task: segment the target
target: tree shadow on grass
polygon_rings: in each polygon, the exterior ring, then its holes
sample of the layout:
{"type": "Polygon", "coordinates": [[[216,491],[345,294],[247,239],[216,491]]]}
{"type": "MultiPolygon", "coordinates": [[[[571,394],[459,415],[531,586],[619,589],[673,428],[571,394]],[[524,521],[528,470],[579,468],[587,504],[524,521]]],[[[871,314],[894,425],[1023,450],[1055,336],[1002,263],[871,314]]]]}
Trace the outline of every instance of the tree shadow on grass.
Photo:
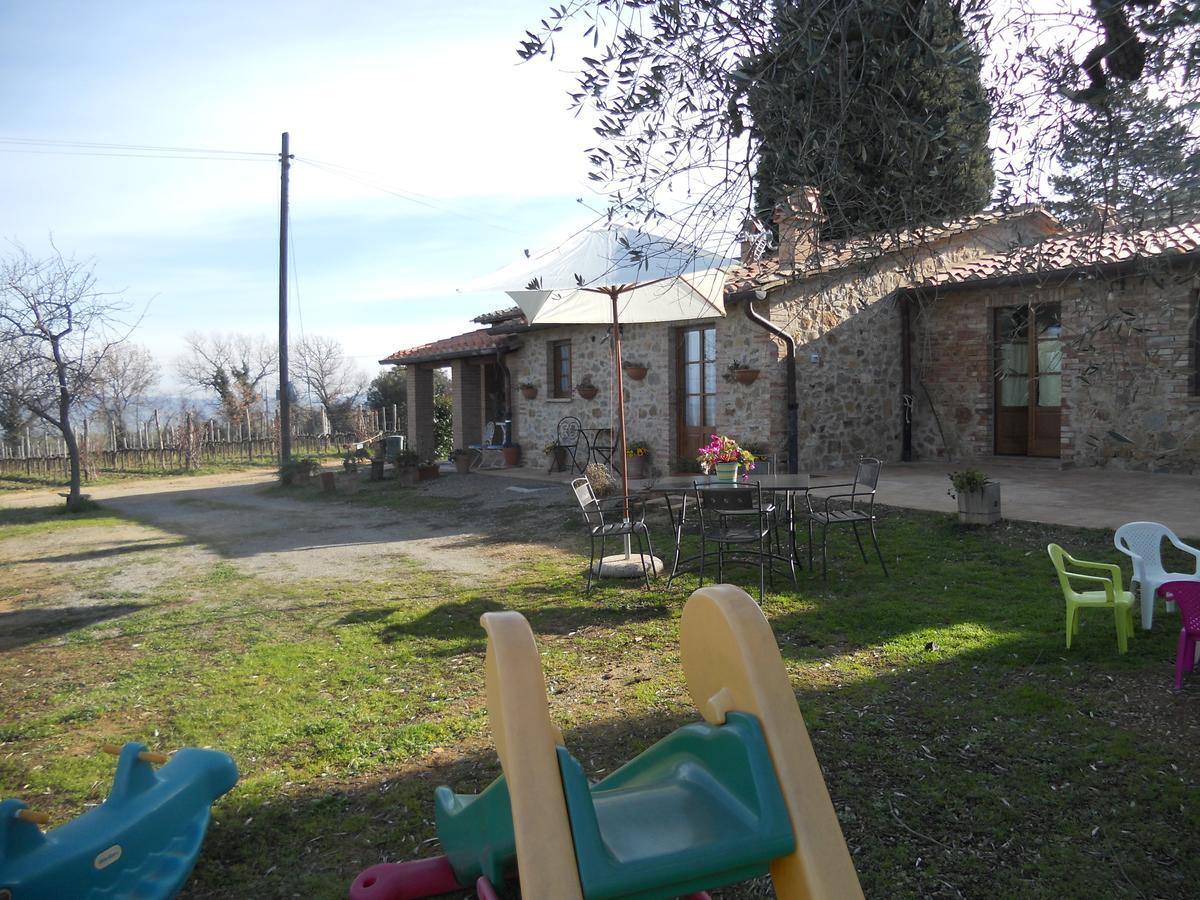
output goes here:
{"type": "Polygon", "coordinates": [[[145,605],[125,603],[67,607],[31,607],[0,613],[0,653],[90,626],[98,623],[122,617],[146,608],[145,605]]]}
{"type": "Polygon", "coordinates": [[[141,541],[127,542],[120,545],[70,553],[47,556],[34,556],[24,559],[11,561],[15,563],[59,563],[82,562],[121,557],[142,552],[182,548],[194,542],[188,540],[174,539],[158,540],[149,539],[141,541]]]}
{"type": "MultiPolygon", "coordinates": [[[[486,645],[486,636],[478,624],[483,613],[514,608],[511,598],[506,602],[493,595],[440,604],[411,619],[388,621],[404,612],[393,605],[351,612],[334,623],[341,626],[363,624],[384,623],[377,634],[384,644],[413,639],[423,640],[454,641],[453,647],[431,655],[456,655],[467,652],[482,652],[486,645]]],[[[664,619],[671,615],[670,608],[655,600],[647,605],[627,606],[564,606],[560,605],[538,606],[519,605],[520,611],[528,618],[535,633],[563,635],[587,627],[617,627],[634,622],[664,619]]],[[[547,597],[561,596],[558,592],[544,592],[547,597]]]]}

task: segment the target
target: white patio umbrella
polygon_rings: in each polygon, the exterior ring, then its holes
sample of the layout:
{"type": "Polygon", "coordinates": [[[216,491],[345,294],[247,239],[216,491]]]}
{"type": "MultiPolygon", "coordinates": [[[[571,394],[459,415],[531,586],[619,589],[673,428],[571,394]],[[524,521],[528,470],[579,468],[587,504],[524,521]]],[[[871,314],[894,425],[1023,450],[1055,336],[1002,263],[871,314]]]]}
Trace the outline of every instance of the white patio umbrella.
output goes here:
{"type": "MultiPolygon", "coordinates": [[[[556,247],[534,253],[487,280],[514,298],[531,324],[608,324],[612,325],[623,495],[628,496],[628,479],[625,461],[626,438],[620,324],[684,321],[725,315],[723,296],[726,270],[734,261],[681,242],[629,228],[593,228],[574,235],[556,247]]],[[[630,558],[629,541],[626,537],[626,558],[630,558]]]]}

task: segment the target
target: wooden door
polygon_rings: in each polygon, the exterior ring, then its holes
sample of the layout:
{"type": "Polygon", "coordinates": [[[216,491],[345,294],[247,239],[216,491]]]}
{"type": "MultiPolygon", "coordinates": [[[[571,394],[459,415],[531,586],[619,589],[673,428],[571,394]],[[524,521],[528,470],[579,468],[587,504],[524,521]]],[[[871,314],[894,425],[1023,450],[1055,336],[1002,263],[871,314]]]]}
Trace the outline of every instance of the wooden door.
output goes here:
{"type": "Polygon", "coordinates": [[[695,459],[698,448],[708,443],[711,435],[716,432],[716,392],[717,382],[715,325],[678,329],[676,350],[677,370],[677,455],[684,459],[695,459]]]}
{"type": "Polygon", "coordinates": [[[995,453],[1000,454],[1059,457],[1061,441],[1061,314],[1059,304],[1044,304],[1037,306],[1002,307],[994,310],[995,360],[995,453]]]}

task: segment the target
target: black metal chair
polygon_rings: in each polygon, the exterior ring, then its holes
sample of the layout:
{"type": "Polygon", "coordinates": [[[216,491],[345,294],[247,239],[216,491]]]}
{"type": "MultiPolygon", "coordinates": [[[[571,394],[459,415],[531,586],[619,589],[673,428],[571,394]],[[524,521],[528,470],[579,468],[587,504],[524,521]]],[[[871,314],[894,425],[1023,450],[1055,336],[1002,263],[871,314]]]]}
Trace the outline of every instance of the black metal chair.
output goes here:
{"type": "Polygon", "coordinates": [[[701,524],[695,498],[681,492],[673,498],[671,492],[663,492],[666,507],[675,542],[675,549],[673,562],[667,585],[668,590],[679,571],[681,564],[700,557],[692,557],[687,560],[681,560],[682,542],[686,536],[699,536],[701,532],[701,524]]]}
{"type": "Polygon", "coordinates": [[[620,471],[624,461],[622,459],[614,466],[614,456],[620,457],[612,429],[608,428],[596,429],[590,441],[589,458],[591,462],[608,465],[620,471]]]}
{"type": "MultiPolygon", "coordinates": [[[[583,472],[586,468],[588,453],[588,446],[586,437],[582,431],[582,425],[579,419],[573,416],[567,416],[559,420],[557,427],[555,443],[559,446],[563,447],[566,454],[570,459],[570,467],[568,471],[573,471],[583,472]],[[583,462],[578,459],[581,439],[584,447],[583,462]]],[[[553,472],[556,462],[555,458],[552,454],[549,472],[553,472]]]]}
{"type": "Polygon", "coordinates": [[[878,543],[875,527],[874,501],[882,465],[879,459],[864,457],[858,462],[854,482],[819,486],[820,490],[849,487],[849,491],[822,495],[816,499],[824,499],[823,509],[814,509],[812,492],[806,493],[808,525],[808,554],[810,571],[813,563],[813,525],[820,525],[822,541],[822,577],[827,578],[827,533],[830,525],[851,524],[864,563],[869,562],[858,529],[858,523],[866,523],[869,527],[871,539],[885,576],[889,574],[878,543]],[[840,501],[837,507],[830,503],[835,500],[840,501]]]}
{"type": "Polygon", "coordinates": [[[770,502],[764,505],[761,489],[757,483],[720,485],[695,484],[696,501],[700,519],[701,557],[699,585],[703,586],[708,543],[716,543],[718,558],[718,581],[723,582],[727,547],[736,548],[730,551],[731,562],[757,563],[759,568],[759,603],[763,600],[766,575],[770,568],[771,583],[774,589],[774,570],[772,565],[771,542],[773,515],[770,502]]]}
{"type": "Polygon", "coordinates": [[[596,560],[596,548],[599,541],[599,558],[603,566],[605,540],[609,538],[630,536],[637,538],[639,555],[646,587],[650,588],[649,569],[654,568],[657,576],[657,569],[654,563],[647,565],[647,552],[652,562],[654,558],[649,532],[645,522],[645,510],[644,501],[638,498],[614,497],[597,499],[587,478],[577,478],[572,481],[571,486],[581,510],[590,538],[589,562],[586,591],[590,592],[596,560]],[[643,551],[642,538],[644,534],[647,548],[643,551]],[[628,519],[625,515],[628,501],[628,519]]]}

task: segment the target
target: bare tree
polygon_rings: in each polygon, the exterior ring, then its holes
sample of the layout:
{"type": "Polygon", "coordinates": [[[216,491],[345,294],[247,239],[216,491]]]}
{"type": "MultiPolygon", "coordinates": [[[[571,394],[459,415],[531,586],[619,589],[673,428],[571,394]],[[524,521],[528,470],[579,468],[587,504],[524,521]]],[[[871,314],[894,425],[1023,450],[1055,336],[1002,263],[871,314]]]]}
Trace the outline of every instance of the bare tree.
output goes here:
{"type": "Polygon", "coordinates": [[[187,351],[177,362],[177,372],[182,381],[189,386],[212,393],[220,404],[225,415],[232,420],[240,418],[246,409],[256,403],[259,385],[277,371],[277,355],[274,345],[265,337],[240,334],[201,333],[193,332],[185,336],[187,351]]]}
{"type": "Polygon", "coordinates": [[[65,258],[55,247],[48,257],[36,260],[21,245],[13,244],[13,252],[0,266],[0,403],[18,404],[62,434],[70,459],[70,485],[66,508],[73,510],[82,507],[80,451],[71,420],[77,404],[90,390],[96,370],[132,330],[120,320],[130,305],[96,288],[93,262],[65,258]]]}
{"type": "Polygon", "coordinates": [[[333,431],[348,430],[348,415],[366,391],[368,378],[347,354],[336,339],[323,336],[306,336],[297,342],[291,353],[297,379],[309,389],[325,411],[333,431]]]}
{"type": "Polygon", "coordinates": [[[148,349],[139,345],[129,343],[115,346],[95,367],[92,389],[92,396],[97,408],[119,435],[123,435],[127,429],[126,416],[130,406],[142,400],[158,381],[159,375],[158,363],[148,349]]]}

